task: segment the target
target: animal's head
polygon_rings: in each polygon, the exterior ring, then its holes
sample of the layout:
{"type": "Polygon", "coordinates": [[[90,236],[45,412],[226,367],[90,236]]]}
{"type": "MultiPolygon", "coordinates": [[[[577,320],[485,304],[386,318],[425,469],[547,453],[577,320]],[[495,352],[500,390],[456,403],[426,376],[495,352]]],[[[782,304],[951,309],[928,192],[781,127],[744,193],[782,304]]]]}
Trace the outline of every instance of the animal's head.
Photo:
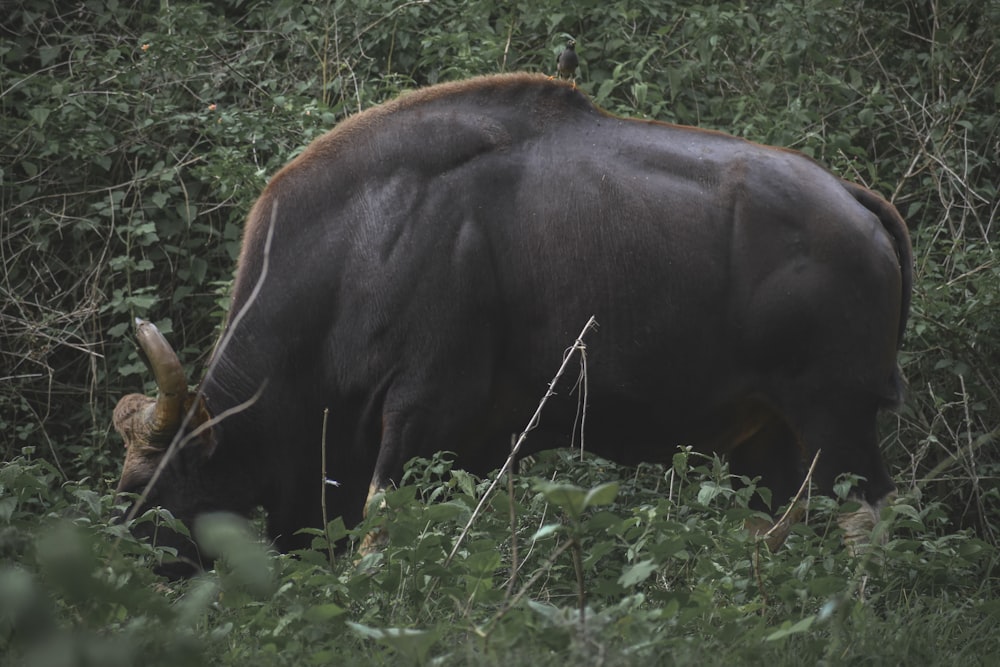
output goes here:
{"type": "MultiPolygon", "coordinates": [[[[126,455],[117,491],[133,499],[127,517],[136,517],[150,507],[163,507],[189,527],[200,512],[213,508],[211,486],[203,483],[204,468],[213,447],[208,415],[203,402],[189,394],[185,374],[178,357],[164,337],[152,323],[137,320],[137,339],[156,380],[158,395],[154,398],[138,394],[127,395],[118,402],[113,415],[114,427],[124,440],[126,455]]],[[[158,545],[176,548],[180,563],[168,568],[161,568],[165,574],[179,576],[201,564],[195,544],[183,534],[152,522],[141,522],[133,529],[136,536],[152,538],[158,545]]]]}

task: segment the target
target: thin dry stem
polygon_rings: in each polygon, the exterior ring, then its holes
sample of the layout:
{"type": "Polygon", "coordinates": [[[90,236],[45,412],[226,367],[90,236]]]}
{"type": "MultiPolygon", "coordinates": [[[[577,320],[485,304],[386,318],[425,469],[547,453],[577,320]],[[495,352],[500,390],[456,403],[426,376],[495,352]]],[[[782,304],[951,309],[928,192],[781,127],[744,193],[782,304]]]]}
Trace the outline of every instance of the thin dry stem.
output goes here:
{"type": "Polygon", "coordinates": [[[758,548],[761,541],[766,541],[768,545],[772,550],[781,544],[787,536],[787,529],[790,528],[789,518],[805,491],[809,486],[811,482],[815,467],[821,454],[821,450],[817,450],[803,481],[795,495],[780,518],[761,538],[757,543],[758,548]],[[780,536],[776,544],[772,546],[772,541],[770,538],[780,536]],[[782,535],[778,531],[780,525],[786,532],[782,535]]]}
{"type": "Polygon", "coordinates": [[[515,2],[511,8],[509,26],[507,38],[504,48],[503,55],[500,68],[500,72],[506,72],[507,60],[512,40],[514,30],[516,13],[519,5],[515,2]]]}
{"type": "MultiPolygon", "coordinates": [[[[510,575],[506,588],[505,599],[509,599],[515,587],[519,568],[518,557],[517,526],[517,519],[516,504],[514,498],[514,472],[512,469],[507,476],[510,520],[511,544],[511,558],[510,575]]],[[[511,451],[513,452],[516,442],[512,434],[511,441],[511,451]]]]}
{"type": "Polygon", "coordinates": [[[480,500],[444,563],[446,567],[451,562],[485,504],[495,489],[499,481],[510,469],[520,449],[527,439],[528,433],[536,428],[539,422],[541,413],[548,399],[555,394],[554,388],[566,369],[574,351],[586,349],[582,339],[590,329],[598,326],[595,317],[591,316],[574,343],[567,351],[561,365],[550,383],[535,412],[518,438],[510,454],[502,467],[480,500]]]}
{"type": "Polygon", "coordinates": [[[321,443],[320,441],[321,455],[321,508],[324,534],[328,550],[328,555],[331,566],[335,563],[334,545],[329,532],[329,523],[327,510],[326,493],[329,482],[327,475],[327,456],[326,452],[327,440],[327,431],[329,412],[329,408],[324,408],[323,415],[321,443]]]}

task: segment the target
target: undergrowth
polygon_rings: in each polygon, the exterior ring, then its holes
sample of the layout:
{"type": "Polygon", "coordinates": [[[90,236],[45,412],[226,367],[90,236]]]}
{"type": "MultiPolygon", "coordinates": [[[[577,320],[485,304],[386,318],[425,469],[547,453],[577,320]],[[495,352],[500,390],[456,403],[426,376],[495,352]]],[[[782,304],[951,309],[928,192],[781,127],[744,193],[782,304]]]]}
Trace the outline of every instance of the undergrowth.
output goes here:
{"type": "MultiPolygon", "coordinates": [[[[997,653],[998,429],[1000,422],[1000,266],[997,241],[1000,54],[995,38],[1000,3],[974,0],[845,4],[828,0],[691,3],[669,0],[509,3],[475,0],[250,1],[142,3],[24,1],[6,5],[0,34],[0,663],[33,665],[425,663],[442,664],[885,664],[986,664],[997,653]],[[837,502],[813,498],[808,523],[796,525],[783,548],[771,554],[743,531],[749,487],[735,488],[716,461],[676,458],[674,468],[622,469],[597,459],[574,464],[558,453],[502,486],[447,564],[483,482],[451,468],[446,457],[412,465],[406,483],[386,497],[388,512],[351,531],[336,521],[315,535],[317,550],[278,556],[261,543],[254,524],[213,516],[195,529],[220,556],[217,569],[185,583],[165,583],[151,569],[172,555],[136,540],[116,522],[112,490],[121,465],[121,443],[110,433],[110,413],[119,396],[142,388],[146,372],[131,344],[131,317],[151,317],[173,340],[196,378],[224,316],[245,213],[268,178],[312,140],[348,115],[421,85],[499,71],[550,71],[566,32],[578,39],[580,88],[610,112],[725,130],[758,141],[795,148],[891,198],[911,226],[916,262],[912,313],[900,360],[910,388],[903,409],[882,419],[883,450],[903,497],[889,511],[889,540],[856,560],[842,549],[833,520],[837,502]],[[352,546],[379,524],[393,539],[384,551],[357,561],[352,546]],[[326,533],[342,540],[331,566],[326,533]]],[[[171,517],[152,511],[138,520],[170,523],[171,517]]]]}
{"type": "MultiPolygon", "coordinates": [[[[313,530],[315,549],[279,556],[260,540],[256,525],[224,514],[205,517],[194,527],[204,549],[216,558],[215,569],[186,582],[158,582],[150,566],[171,555],[132,538],[124,526],[108,520],[115,508],[87,483],[59,484],[50,465],[26,452],[0,472],[0,650],[9,664],[42,665],[216,664],[273,665],[384,663],[453,665],[548,664],[610,665],[647,663],[904,664],[979,663],[998,650],[997,549],[967,532],[941,534],[947,516],[940,504],[902,497],[884,515],[890,538],[855,557],[843,548],[834,518],[842,503],[824,497],[810,500],[808,520],[795,526],[784,546],[772,553],[743,527],[754,485],[730,479],[723,463],[681,451],[671,467],[624,469],[601,459],[573,460],[567,452],[547,452],[493,496],[450,561],[446,560],[487,483],[452,467],[447,454],[410,463],[403,485],[385,494],[386,510],[352,531],[333,520],[327,532],[340,543],[331,565],[324,530],[313,530]],[[385,549],[360,557],[354,549],[367,532],[381,528],[390,536],[385,549]]],[[[139,520],[167,520],[153,512],[139,520]]]]}

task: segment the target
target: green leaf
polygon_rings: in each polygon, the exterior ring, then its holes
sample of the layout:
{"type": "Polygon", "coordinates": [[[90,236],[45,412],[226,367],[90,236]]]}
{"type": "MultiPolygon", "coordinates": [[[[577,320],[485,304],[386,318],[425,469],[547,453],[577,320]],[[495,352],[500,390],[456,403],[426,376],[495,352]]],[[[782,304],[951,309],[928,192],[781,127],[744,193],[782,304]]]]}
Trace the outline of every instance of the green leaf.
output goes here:
{"type": "Polygon", "coordinates": [[[323,604],[309,607],[304,616],[308,620],[312,622],[324,622],[342,615],[346,613],[346,609],[334,603],[323,604]]]}
{"type": "Polygon", "coordinates": [[[153,203],[157,208],[164,209],[169,199],[168,195],[163,192],[157,192],[152,194],[151,199],[153,203]]]}
{"type": "Polygon", "coordinates": [[[631,587],[645,580],[658,569],[658,566],[652,559],[647,559],[636,563],[626,568],[618,579],[618,583],[624,587],[631,587]]]}
{"type": "Polygon", "coordinates": [[[439,633],[435,631],[420,630],[408,628],[387,628],[383,629],[375,628],[347,620],[347,625],[361,638],[374,640],[397,651],[401,654],[420,664],[424,663],[431,648],[438,639],[439,633]]]}
{"type": "Polygon", "coordinates": [[[585,506],[587,491],[581,487],[564,483],[551,482],[546,480],[536,480],[534,484],[535,490],[541,493],[548,502],[562,509],[574,519],[580,516],[585,506]]]}
{"type": "Polygon", "coordinates": [[[190,224],[198,215],[198,206],[190,205],[183,203],[175,205],[175,210],[178,217],[186,223],[190,224]]]}
{"type": "Polygon", "coordinates": [[[818,577],[808,582],[808,590],[814,595],[822,597],[827,597],[843,591],[847,585],[847,581],[843,577],[837,576],[828,576],[824,577],[818,577]]]}
{"type": "Polygon", "coordinates": [[[916,521],[920,521],[920,516],[918,511],[913,506],[905,504],[894,504],[890,506],[890,511],[894,514],[902,515],[910,518],[916,521]]]}
{"type": "Polygon", "coordinates": [[[501,565],[501,555],[495,548],[491,548],[487,551],[477,551],[469,555],[463,562],[469,573],[474,576],[481,578],[491,576],[501,565]]]}
{"type": "Polygon", "coordinates": [[[9,496],[4,498],[0,499],[0,522],[9,523],[17,506],[17,497],[9,496]]]}
{"type": "Polygon", "coordinates": [[[702,483],[697,498],[698,503],[702,505],[709,505],[713,499],[717,497],[722,492],[722,488],[714,482],[708,481],[702,483]]]}
{"type": "Polygon", "coordinates": [[[469,475],[465,470],[456,470],[450,470],[450,474],[457,483],[460,490],[468,496],[475,496],[475,485],[471,475],[469,475]]]}
{"type": "Polygon", "coordinates": [[[679,451],[672,456],[672,468],[674,472],[680,475],[686,474],[688,470],[688,461],[689,453],[686,451],[679,451]]]}
{"type": "Polygon", "coordinates": [[[610,95],[616,85],[616,81],[612,78],[602,80],[595,98],[598,103],[603,103],[610,95]]]}
{"type": "Polygon", "coordinates": [[[968,557],[977,555],[989,549],[987,544],[978,540],[970,540],[968,541],[963,541],[960,545],[958,551],[961,556],[968,558],[968,557]]]}
{"type": "Polygon", "coordinates": [[[190,277],[193,284],[198,285],[203,284],[208,268],[208,263],[200,257],[194,256],[191,257],[190,270],[191,274],[190,277]]]}
{"type": "Polygon", "coordinates": [[[467,518],[471,513],[470,508],[460,501],[454,500],[453,501],[439,502],[431,504],[426,508],[426,516],[428,520],[437,523],[448,522],[453,521],[460,517],[467,518]]]}
{"type": "Polygon", "coordinates": [[[43,46],[38,49],[39,62],[43,68],[47,67],[52,64],[55,59],[61,52],[61,47],[57,45],[52,46],[43,46]]]}
{"type": "Polygon", "coordinates": [[[264,547],[253,535],[246,520],[239,516],[222,512],[202,514],[195,521],[194,530],[199,546],[208,555],[222,558],[227,566],[227,578],[254,596],[263,599],[273,592],[275,584],[268,557],[264,547]]]}
{"type": "Polygon", "coordinates": [[[532,536],[530,539],[531,542],[535,542],[543,539],[561,530],[562,526],[559,524],[547,524],[538,529],[532,536]]]}
{"type": "Polygon", "coordinates": [[[793,624],[787,621],[777,630],[765,637],[765,641],[774,641],[782,639],[795,634],[800,634],[805,632],[810,629],[816,620],[816,615],[811,615],[793,624]]]}
{"type": "Polygon", "coordinates": [[[414,502],[416,497],[417,489],[415,486],[403,486],[397,489],[389,490],[385,492],[385,502],[388,507],[394,509],[398,509],[414,502]]]}
{"type": "Polygon", "coordinates": [[[603,505],[608,505],[612,503],[617,495],[620,486],[618,482],[609,482],[594,487],[587,492],[583,504],[584,508],[603,505]]]}
{"type": "Polygon", "coordinates": [[[29,110],[28,114],[38,127],[43,127],[51,112],[50,108],[40,107],[36,107],[29,110]]]}
{"type": "Polygon", "coordinates": [[[175,606],[178,623],[181,627],[190,628],[194,626],[203,619],[213,603],[218,599],[219,585],[216,579],[202,578],[195,581],[175,606]]]}

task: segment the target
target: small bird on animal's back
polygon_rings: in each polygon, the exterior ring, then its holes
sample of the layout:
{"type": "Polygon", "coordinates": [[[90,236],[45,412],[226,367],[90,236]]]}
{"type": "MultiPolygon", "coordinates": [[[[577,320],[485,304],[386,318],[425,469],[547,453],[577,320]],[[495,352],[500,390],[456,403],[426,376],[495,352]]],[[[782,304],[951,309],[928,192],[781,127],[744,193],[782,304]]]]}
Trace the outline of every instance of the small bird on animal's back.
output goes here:
{"type": "Polygon", "coordinates": [[[575,72],[579,64],[578,56],[575,50],[575,39],[569,38],[565,47],[560,53],[557,59],[557,66],[558,76],[563,79],[568,79],[572,80],[575,87],[575,72]]]}

